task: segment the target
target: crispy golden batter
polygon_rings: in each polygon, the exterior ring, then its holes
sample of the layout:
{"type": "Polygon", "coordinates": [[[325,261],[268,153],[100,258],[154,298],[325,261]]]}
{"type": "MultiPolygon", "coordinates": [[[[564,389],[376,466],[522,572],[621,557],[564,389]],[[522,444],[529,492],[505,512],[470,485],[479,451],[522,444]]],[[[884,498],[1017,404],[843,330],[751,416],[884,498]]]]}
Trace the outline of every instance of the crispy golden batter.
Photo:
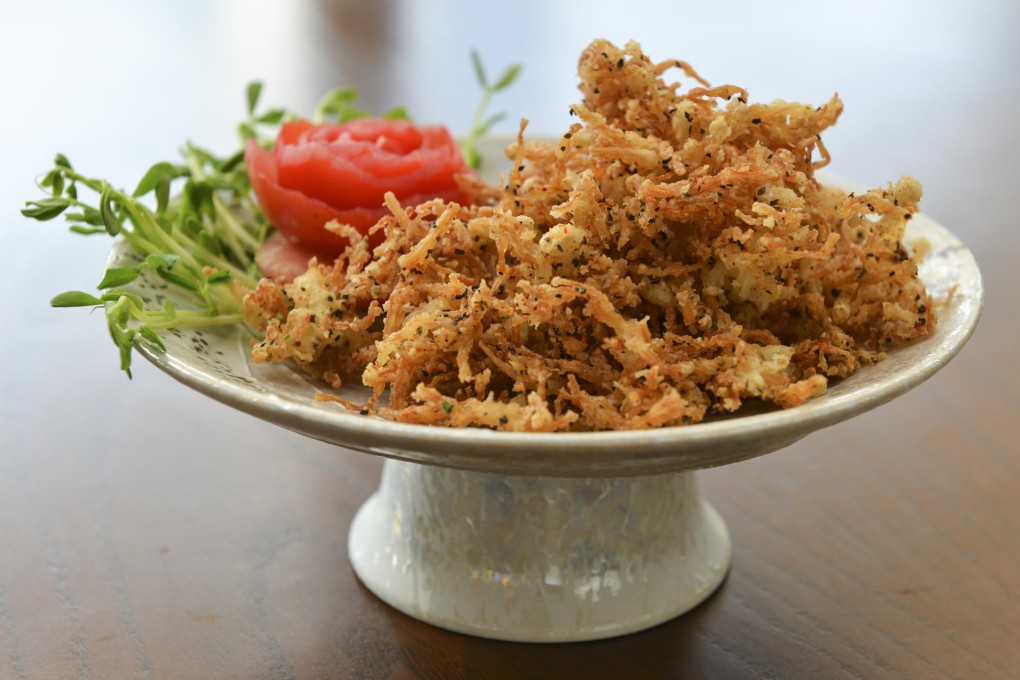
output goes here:
{"type": "Polygon", "coordinates": [[[317,265],[288,285],[264,279],[244,304],[250,324],[266,333],[252,354],[257,361],[292,361],[333,385],[355,379],[374,390],[367,410],[404,422],[528,431],[635,429],[697,423],[711,412],[733,412],[751,397],[790,408],[824,392],[829,377],[842,377],[881,357],[884,349],[924,337],[935,328],[934,309],[901,238],[921,195],[920,183],[908,176],[885,188],[849,196],[821,187],[813,173],[829,159],[818,135],[835,122],[843,106],[837,96],[818,108],[789,102],[749,103],[746,91],[736,86],[710,87],[683,61],[652,62],[634,42],[622,49],[598,40],[585,49],[579,64],[583,101],[572,108],[578,120],[559,141],[523,141],[524,127],[507,154],[515,164],[503,188],[465,182],[477,205],[461,206],[437,200],[406,209],[388,196],[391,214],[376,225],[386,238],[374,252],[352,229],[332,224],[353,242],[333,266],[317,265]],[[684,93],[662,78],[674,66],[700,84],[684,93]]]}

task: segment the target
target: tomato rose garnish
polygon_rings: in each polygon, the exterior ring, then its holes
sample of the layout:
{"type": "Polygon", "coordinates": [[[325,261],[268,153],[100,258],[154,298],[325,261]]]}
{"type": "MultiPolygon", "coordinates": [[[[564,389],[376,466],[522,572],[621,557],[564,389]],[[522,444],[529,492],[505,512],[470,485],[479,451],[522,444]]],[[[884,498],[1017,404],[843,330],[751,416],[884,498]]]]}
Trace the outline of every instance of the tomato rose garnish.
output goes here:
{"type": "MultiPolygon", "coordinates": [[[[438,197],[449,201],[462,199],[454,175],[467,170],[460,149],[443,126],[417,126],[406,121],[377,119],[356,119],[342,124],[316,124],[303,120],[283,123],[273,149],[265,149],[251,139],[246,149],[245,160],[253,189],[264,212],[278,231],[324,258],[334,258],[346,246],[346,239],[324,230],[324,225],[333,219],[351,225],[364,233],[389,211],[383,207],[384,194],[390,190],[405,207],[438,197]]],[[[381,241],[381,233],[372,240],[381,241]]]]}

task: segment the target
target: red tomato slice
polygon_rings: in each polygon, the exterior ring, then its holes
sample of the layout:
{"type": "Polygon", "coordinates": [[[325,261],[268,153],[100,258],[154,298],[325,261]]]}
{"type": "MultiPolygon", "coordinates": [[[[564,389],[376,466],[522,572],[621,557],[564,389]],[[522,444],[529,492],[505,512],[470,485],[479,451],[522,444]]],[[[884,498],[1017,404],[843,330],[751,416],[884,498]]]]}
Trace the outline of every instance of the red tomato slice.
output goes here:
{"type": "MultiPolygon", "coordinates": [[[[250,180],[261,207],[271,222],[277,229],[310,248],[331,258],[340,253],[347,244],[347,240],[325,230],[324,225],[334,219],[352,225],[364,232],[388,212],[382,207],[372,209],[365,207],[343,210],[339,210],[321,201],[307,196],[301,192],[281,186],[277,178],[277,170],[272,151],[264,149],[253,141],[249,141],[245,156],[250,180]]],[[[380,234],[373,237],[373,246],[383,239],[380,234]]]]}
{"type": "MultiPolygon", "coordinates": [[[[467,171],[459,148],[446,129],[440,126],[416,126],[405,121],[358,119],[341,125],[327,124],[316,125],[302,120],[283,123],[273,150],[267,150],[252,141],[248,145],[245,158],[253,188],[263,210],[277,229],[318,253],[324,261],[338,254],[346,244],[345,240],[324,230],[323,226],[333,219],[352,225],[364,233],[389,211],[382,206],[385,192],[393,192],[403,206],[411,206],[435,198],[456,201],[462,198],[454,175],[467,171]]],[[[374,247],[383,237],[377,233],[370,242],[374,247]]]]}
{"type": "MultiPolygon", "coordinates": [[[[256,264],[266,275],[284,282],[289,282],[306,271],[310,260],[314,257],[318,257],[321,263],[324,259],[323,255],[292,240],[278,230],[270,235],[257,251],[255,257],[256,264]]],[[[329,261],[330,257],[326,256],[325,261],[329,261]]]]}

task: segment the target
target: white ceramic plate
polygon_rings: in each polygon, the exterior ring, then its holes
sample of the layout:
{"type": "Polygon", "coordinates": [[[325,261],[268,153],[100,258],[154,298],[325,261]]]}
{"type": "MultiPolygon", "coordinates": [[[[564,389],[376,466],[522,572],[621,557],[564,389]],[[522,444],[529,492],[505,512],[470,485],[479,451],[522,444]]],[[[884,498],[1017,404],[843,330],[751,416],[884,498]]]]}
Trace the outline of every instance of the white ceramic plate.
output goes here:
{"type": "MultiPolygon", "coordinates": [[[[139,344],[140,353],[175,379],[211,397],[257,417],[308,436],[348,448],[407,461],[501,474],[582,477],[646,475],[664,471],[684,471],[726,464],[777,450],[816,430],[877,407],[927,380],[957,354],[974,330],[981,312],[983,293],[980,273],[971,253],[951,232],[920,213],[909,224],[907,244],[923,236],[933,245],[919,271],[935,300],[951,297],[948,307],[940,309],[936,333],[919,343],[890,352],[889,358],[833,385],[825,395],[796,408],[732,417],[689,426],[640,431],[582,433],[509,433],[473,428],[449,428],[397,423],[344,410],[338,405],[315,401],[314,394],[326,388],[287,365],[257,365],[248,358],[252,335],[242,328],[191,330],[164,334],[165,352],[142,340],[139,344]]],[[[173,293],[160,281],[140,277],[131,284],[134,291],[158,303],[173,293]]],[[[133,258],[123,242],[116,243],[107,266],[121,266],[133,258]]],[[[368,390],[348,387],[340,395],[355,401],[365,401],[368,390]]]]}

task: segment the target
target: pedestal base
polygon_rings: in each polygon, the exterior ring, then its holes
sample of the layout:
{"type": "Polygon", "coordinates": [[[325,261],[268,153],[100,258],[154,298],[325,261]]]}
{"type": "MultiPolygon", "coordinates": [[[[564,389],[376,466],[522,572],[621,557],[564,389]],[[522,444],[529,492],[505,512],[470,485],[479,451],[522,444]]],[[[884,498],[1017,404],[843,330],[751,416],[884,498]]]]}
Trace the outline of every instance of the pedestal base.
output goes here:
{"type": "Polygon", "coordinates": [[[699,494],[694,473],[669,473],[644,477],[579,479],[518,477],[454,470],[386,460],[380,489],[358,510],[349,535],[349,553],[354,570],[365,585],[380,598],[406,614],[442,628],[494,639],[540,642],[578,641],[611,637],[645,629],[682,614],[706,599],[721,584],[731,561],[730,537],[720,516],[699,494]]]}

